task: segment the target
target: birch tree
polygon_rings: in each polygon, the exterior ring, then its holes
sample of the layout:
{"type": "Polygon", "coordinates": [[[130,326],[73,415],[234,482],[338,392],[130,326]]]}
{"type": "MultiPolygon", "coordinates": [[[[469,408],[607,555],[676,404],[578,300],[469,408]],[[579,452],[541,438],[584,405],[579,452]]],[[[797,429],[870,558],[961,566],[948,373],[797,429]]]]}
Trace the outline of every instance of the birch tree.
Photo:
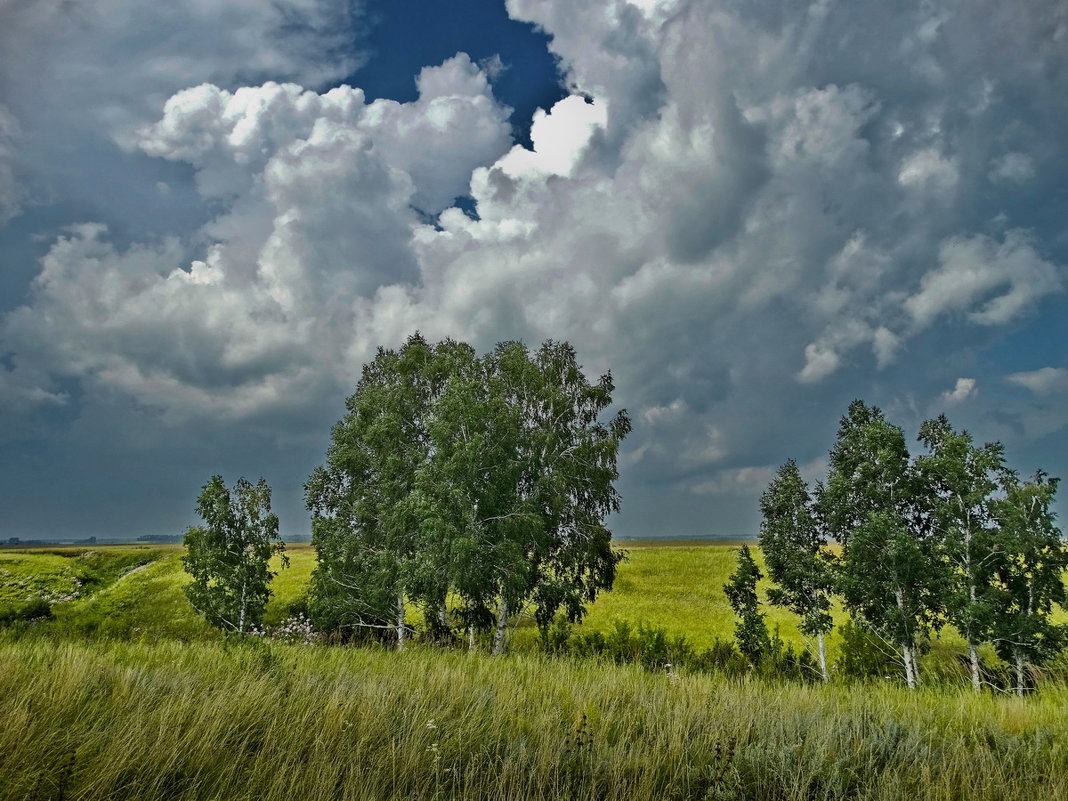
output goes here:
{"type": "Polygon", "coordinates": [[[481,485],[482,496],[475,519],[489,580],[482,588],[481,603],[486,604],[488,592],[497,602],[492,652],[503,652],[509,618],[530,603],[538,626],[547,627],[559,610],[575,623],[599,592],[611,587],[621,555],[612,549],[605,518],[619,509],[620,499],[616,489],[618,448],[631,427],[626,411],[621,410],[606,421],[600,419],[610,405],[614,388],[610,373],[591,383],[582,372],[575,350],[568,344],[549,341],[532,353],[519,342],[501,343],[485,360],[486,412],[479,417],[487,430],[481,437],[482,446],[496,439],[495,453],[485,461],[496,466],[481,485]]]}
{"type": "Polygon", "coordinates": [[[912,466],[902,430],[886,421],[879,409],[854,400],[841,423],[838,438],[830,456],[830,467],[826,489],[818,502],[843,550],[837,582],[848,611],[857,621],[892,644],[900,656],[907,685],[912,689],[919,684],[918,648],[941,611],[944,572],[940,566],[936,544],[929,531],[925,494],[912,466]]]}
{"type": "Polygon", "coordinates": [[[410,501],[417,474],[430,457],[428,424],[435,397],[446,379],[436,362],[454,343],[446,341],[436,348],[416,333],[397,351],[380,348],[372,361],[365,365],[355,391],[346,402],[347,415],[334,426],[325,464],[315,470],[305,485],[305,501],[312,514],[312,541],[319,557],[312,578],[312,614],[321,627],[392,630],[397,648],[402,650],[408,637],[407,602],[410,595],[435,596],[444,604],[445,591],[440,581],[432,593],[430,576],[439,566],[421,540],[410,501]]]}
{"type": "Polygon", "coordinates": [[[1000,584],[993,624],[995,646],[1000,656],[1013,666],[1016,693],[1023,695],[1029,687],[1028,667],[1041,665],[1062,648],[1066,641],[1066,627],[1051,621],[1052,606],[1056,604],[1065,605],[1066,595],[1062,575],[1068,567],[1068,554],[1052,508],[1059,480],[1039,471],[1031,481],[1020,482],[1015,474],[1007,474],[1004,480],[1004,497],[996,503],[994,513],[999,528],[997,577],[1000,584]]]}
{"type": "Polygon", "coordinates": [[[807,486],[793,460],[788,460],[779,470],[760,499],[762,518],[759,539],[769,576],[776,585],[768,591],[768,598],[772,603],[789,609],[801,618],[800,629],[804,635],[816,638],[819,664],[823,681],[829,681],[825,640],[832,627],[830,612],[833,578],[829,557],[825,550],[827,539],[807,486]]]}
{"type": "Polygon", "coordinates": [[[602,421],[613,390],[610,374],[592,383],[585,377],[569,344],[548,342],[532,353],[519,343],[504,343],[480,360],[467,345],[446,340],[433,347],[416,335],[397,353],[381,349],[348,402],[348,414],[334,429],[326,465],[316,470],[306,485],[306,499],[313,516],[313,537],[319,556],[312,589],[320,620],[335,625],[386,626],[393,603],[397,644],[404,645],[404,601],[423,605],[430,628],[450,629],[445,601],[452,593],[461,601],[456,612],[473,642],[475,629],[492,628],[493,652],[504,651],[508,626],[519,611],[532,606],[538,625],[548,625],[559,609],[576,621],[599,591],[611,586],[620,556],[612,549],[604,518],[620,506],[615,486],[618,448],[630,425],[624,410],[602,421]]]}
{"type": "Polygon", "coordinates": [[[269,559],[276,554],[282,554],[283,566],[288,566],[283,544],[278,537],[279,520],[271,511],[271,490],[262,478],[254,486],[242,476],[231,491],[219,475],[214,475],[202,489],[197,501],[197,511],[205,525],[192,528],[185,535],[186,552],[182,561],[192,580],[185,588],[191,604],[213,625],[242,635],[262,622],[263,612],[270,595],[269,583],[275,574],[269,570],[269,559]]]}
{"type": "Polygon", "coordinates": [[[948,617],[967,641],[972,688],[978,693],[982,686],[978,646],[991,639],[997,592],[994,585],[995,572],[1002,546],[994,520],[995,494],[1005,472],[1003,447],[998,443],[988,443],[980,447],[974,445],[968,432],[956,432],[943,415],[922,425],[919,438],[929,452],[917,460],[919,477],[928,491],[931,504],[931,523],[950,571],[945,592],[945,601],[948,617]]]}

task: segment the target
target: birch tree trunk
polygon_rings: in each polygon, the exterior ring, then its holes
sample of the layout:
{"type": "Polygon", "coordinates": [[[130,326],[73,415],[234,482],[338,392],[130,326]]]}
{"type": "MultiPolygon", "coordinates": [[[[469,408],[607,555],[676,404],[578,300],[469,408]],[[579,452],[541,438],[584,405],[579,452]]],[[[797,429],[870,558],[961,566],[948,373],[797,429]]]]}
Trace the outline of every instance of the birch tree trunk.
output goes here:
{"type": "Polygon", "coordinates": [[[1018,696],[1024,696],[1026,688],[1025,685],[1025,661],[1021,649],[1015,649],[1016,692],[1018,696]]]}
{"type": "Polygon", "coordinates": [[[468,653],[474,653],[476,645],[475,632],[475,628],[473,624],[468,624],[468,653]]]}
{"type": "Polygon", "coordinates": [[[829,674],[827,666],[826,647],[825,636],[821,631],[817,636],[819,662],[822,678],[824,682],[829,682],[829,674]]]}
{"type": "MultiPolygon", "coordinates": [[[[911,643],[903,641],[900,645],[905,669],[906,683],[910,689],[915,689],[918,683],[918,678],[913,648],[911,643]]],[[[899,608],[904,612],[905,607],[903,591],[899,588],[895,590],[895,599],[899,608]]]]}
{"type": "Polygon", "coordinates": [[[508,605],[507,598],[502,595],[499,607],[497,620],[492,649],[492,654],[497,655],[502,654],[504,650],[508,616],[508,605]]]}
{"type": "Polygon", "coordinates": [[[406,636],[404,592],[400,591],[397,598],[397,618],[396,623],[397,645],[397,650],[403,650],[405,646],[406,636]]]}
{"type": "Polygon", "coordinates": [[[906,679],[906,684],[909,689],[915,689],[917,685],[911,646],[902,643],[901,647],[906,679]]]}
{"type": "Polygon", "coordinates": [[[245,632],[246,602],[247,590],[247,583],[243,578],[241,589],[241,595],[239,611],[238,628],[239,633],[243,635],[245,632]]]}
{"type": "MultiPolygon", "coordinates": [[[[968,631],[969,654],[972,686],[974,691],[977,693],[981,692],[981,684],[980,667],[977,646],[973,636],[973,631],[968,631]]],[[[975,582],[972,580],[969,584],[969,597],[971,604],[973,611],[977,603],[977,590],[975,582]]],[[[971,570],[970,539],[970,532],[967,539],[968,549],[968,569],[971,570]]],[[[972,625],[970,622],[968,628],[972,630],[972,625]]]]}

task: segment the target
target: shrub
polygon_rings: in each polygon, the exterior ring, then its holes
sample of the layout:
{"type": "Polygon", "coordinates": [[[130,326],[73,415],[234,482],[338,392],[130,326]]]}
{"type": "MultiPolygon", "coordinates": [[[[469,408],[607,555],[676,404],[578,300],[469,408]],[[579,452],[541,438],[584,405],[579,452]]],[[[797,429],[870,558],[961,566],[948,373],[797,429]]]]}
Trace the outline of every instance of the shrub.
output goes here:
{"type": "Polygon", "coordinates": [[[38,597],[22,603],[0,606],[0,626],[5,626],[21,621],[29,621],[43,619],[50,619],[54,616],[51,604],[46,599],[38,597]]]}
{"type": "Polygon", "coordinates": [[[891,675],[897,675],[899,668],[896,655],[880,637],[851,621],[848,621],[838,628],[841,639],[841,654],[839,662],[840,673],[848,678],[865,679],[880,678],[891,675]]]}

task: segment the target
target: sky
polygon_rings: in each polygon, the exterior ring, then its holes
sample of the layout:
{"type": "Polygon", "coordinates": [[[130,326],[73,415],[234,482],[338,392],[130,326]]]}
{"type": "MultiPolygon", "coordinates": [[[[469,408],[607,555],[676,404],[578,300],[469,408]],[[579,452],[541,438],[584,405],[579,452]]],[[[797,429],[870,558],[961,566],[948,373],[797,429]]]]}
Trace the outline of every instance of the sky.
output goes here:
{"type": "Polygon", "coordinates": [[[376,346],[397,347],[411,333],[460,339],[485,352],[502,340],[569,340],[591,378],[610,369],[634,425],[619,459],[623,510],[608,523],[620,537],[755,537],[759,496],[779,464],[793,457],[811,481],[822,477],[838,421],[854,397],[880,406],[914,444],[920,422],[943,413],[980,442],[1000,440],[1014,469],[1068,475],[1068,6],[1043,0],[817,0],[301,0],[143,3],[136,0],[0,0],[0,539],[175,534],[196,523],[195,498],[209,476],[267,478],[285,537],[309,533],[302,483],[324,457],[331,429],[376,346]]]}

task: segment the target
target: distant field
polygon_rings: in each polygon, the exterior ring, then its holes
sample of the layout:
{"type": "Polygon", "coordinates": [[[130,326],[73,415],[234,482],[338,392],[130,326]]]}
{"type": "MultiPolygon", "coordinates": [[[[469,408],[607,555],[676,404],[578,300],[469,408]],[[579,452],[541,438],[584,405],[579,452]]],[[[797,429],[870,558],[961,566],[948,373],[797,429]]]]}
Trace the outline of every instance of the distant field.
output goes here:
{"type": "MultiPolygon", "coordinates": [[[[730,638],[733,630],[733,615],[721,588],[734,568],[736,544],[691,542],[626,542],[627,559],[620,567],[613,592],[603,593],[591,607],[586,621],[576,631],[610,631],[617,620],[651,624],[685,636],[697,646],[706,647],[716,638],[730,638]]],[[[150,566],[91,595],[56,607],[58,626],[83,633],[122,636],[212,636],[212,632],[193,612],[181,590],[187,579],[180,561],[181,547],[154,547],[150,566]]],[[[287,546],[290,568],[282,570],[277,557],[271,566],[279,572],[272,584],[273,595],[266,612],[267,624],[277,624],[287,615],[289,608],[305,594],[315,560],[315,552],[307,543],[287,546]]],[[[70,589],[69,567],[78,557],[61,557],[49,552],[0,553],[0,566],[7,562],[18,566],[19,575],[51,588],[54,594],[70,589]]],[[[778,626],[784,639],[801,643],[794,616],[769,606],[769,625],[778,626]]],[[[518,643],[533,641],[532,623],[527,620],[515,635],[518,643]]],[[[121,546],[104,546],[92,552],[125,552],[121,546]]],[[[9,577],[0,576],[0,592],[5,592],[9,577]]]]}
{"type": "MultiPolygon", "coordinates": [[[[78,636],[104,636],[137,639],[171,637],[187,640],[220,637],[191,608],[181,589],[188,580],[181,563],[182,546],[159,545],[0,551],[0,604],[40,592],[53,599],[84,595],[55,606],[56,620],[50,624],[56,631],[78,636]],[[75,575],[91,567],[104,577],[93,586],[78,587],[75,575]],[[121,575],[145,562],[137,572],[121,575]]],[[[575,632],[610,631],[617,621],[650,624],[684,636],[699,649],[709,646],[716,638],[731,639],[735,620],[722,588],[734,567],[738,543],[645,541],[622,543],[628,557],[620,567],[613,591],[603,594],[590,606],[587,618],[575,632]]],[[[315,551],[306,543],[286,546],[291,567],[283,571],[277,558],[272,566],[279,572],[272,584],[273,596],[266,610],[266,623],[276,625],[289,614],[291,606],[304,596],[315,561],[315,551]]],[[[767,622],[787,642],[804,647],[794,614],[766,604],[767,622]]],[[[950,664],[963,643],[949,628],[932,645],[932,658],[950,664]]],[[[517,648],[533,647],[535,636],[532,620],[521,621],[512,641],[517,648]]],[[[830,637],[830,659],[837,657],[837,638],[830,637]]],[[[841,609],[834,609],[836,624],[847,619],[841,609]]],[[[1060,620],[1068,620],[1064,611],[1057,611],[1060,620]]]]}
{"type": "MultiPolygon", "coordinates": [[[[717,637],[731,637],[733,629],[733,615],[722,589],[734,567],[738,544],[717,542],[642,541],[621,543],[620,547],[627,553],[627,559],[620,567],[613,591],[602,594],[590,608],[587,619],[578,630],[610,630],[616,620],[638,621],[662,627],[683,635],[702,647],[708,646],[717,637]]],[[[315,562],[314,552],[309,545],[290,545],[288,549],[290,568],[279,572],[272,585],[275,595],[268,608],[268,621],[277,623],[287,606],[303,594],[315,562]]],[[[769,626],[779,626],[784,639],[801,642],[795,618],[787,612],[769,607],[769,626]]]]}

